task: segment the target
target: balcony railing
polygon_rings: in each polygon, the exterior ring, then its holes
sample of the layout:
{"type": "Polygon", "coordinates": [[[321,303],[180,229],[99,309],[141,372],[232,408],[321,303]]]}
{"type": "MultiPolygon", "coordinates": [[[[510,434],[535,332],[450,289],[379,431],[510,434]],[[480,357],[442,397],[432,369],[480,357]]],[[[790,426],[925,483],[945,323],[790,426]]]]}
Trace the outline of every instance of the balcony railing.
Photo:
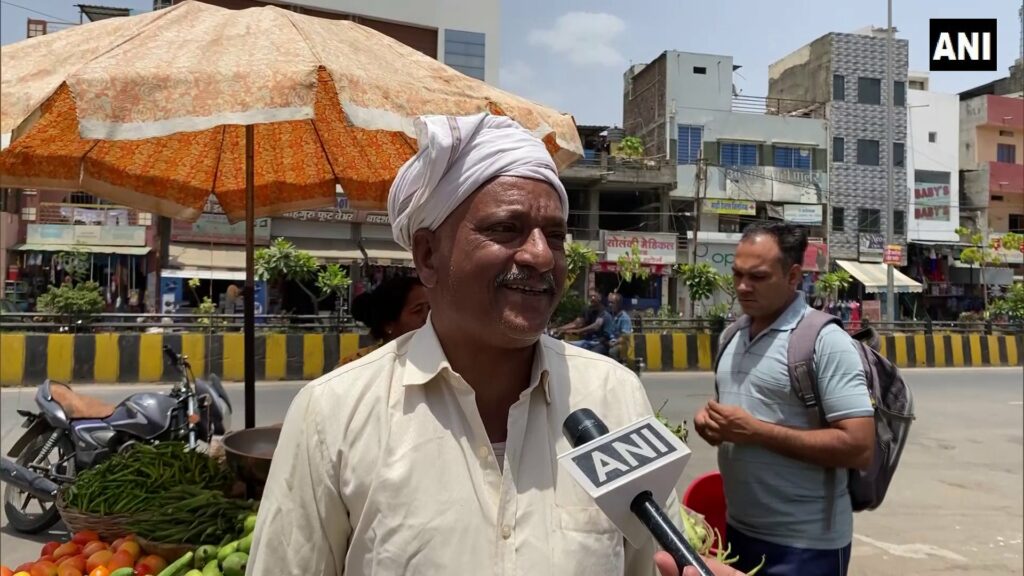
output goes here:
{"type": "Polygon", "coordinates": [[[743,95],[735,95],[732,99],[732,112],[813,118],[819,118],[823,116],[824,108],[824,103],[820,102],[755,96],[743,95]]]}

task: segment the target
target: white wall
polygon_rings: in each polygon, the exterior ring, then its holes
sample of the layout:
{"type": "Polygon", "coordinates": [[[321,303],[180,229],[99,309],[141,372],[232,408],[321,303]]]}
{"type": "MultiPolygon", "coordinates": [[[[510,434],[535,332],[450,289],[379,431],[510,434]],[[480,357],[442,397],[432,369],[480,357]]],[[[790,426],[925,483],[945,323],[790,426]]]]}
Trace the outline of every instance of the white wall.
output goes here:
{"type": "Polygon", "coordinates": [[[956,95],[914,90],[907,90],[908,118],[907,185],[909,198],[908,235],[911,241],[955,241],[959,239],[955,231],[960,222],[958,170],[960,163],[959,151],[960,137],[959,113],[960,103],[956,95]],[[925,208],[915,197],[915,170],[926,170],[950,173],[950,207],[948,220],[918,219],[918,208],[925,208]],[[936,132],[936,143],[929,142],[929,132],[936,132]]]}
{"type": "Polygon", "coordinates": [[[497,84],[500,64],[500,6],[498,0],[420,0],[408,1],[386,0],[288,0],[294,3],[321,9],[362,15],[400,23],[405,23],[438,29],[438,58],[443,61],[445,50],[444,29],[451,29],[485,34],[485,80],[491,84],[497,84]]]}

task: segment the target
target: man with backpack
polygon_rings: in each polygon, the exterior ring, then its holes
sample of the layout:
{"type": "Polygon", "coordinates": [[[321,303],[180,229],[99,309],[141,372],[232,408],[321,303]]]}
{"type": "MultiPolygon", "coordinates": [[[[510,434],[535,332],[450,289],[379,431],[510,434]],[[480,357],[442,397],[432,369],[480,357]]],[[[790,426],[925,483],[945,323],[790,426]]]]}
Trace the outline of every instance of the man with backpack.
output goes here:
{"type": "Polygon", "coordinates": [[[854,508],[849,471],[874,469],[877,464],[875,411],[865,368],[868,354],[833,318],[809,307],[799,289],[807,237],[800,228],[780,223],[762,223],[747,228],[737,247],[733,270],[737,296],[745,315],[723,332],[716,364],[716,396],[694,417],[695,429],[709,443],[717,448],[728,508],[726,540],[740,561],[733,566],[746,572],[766,560],[761,574],[772,576],[846,576],[850,558],[854,508]]]}

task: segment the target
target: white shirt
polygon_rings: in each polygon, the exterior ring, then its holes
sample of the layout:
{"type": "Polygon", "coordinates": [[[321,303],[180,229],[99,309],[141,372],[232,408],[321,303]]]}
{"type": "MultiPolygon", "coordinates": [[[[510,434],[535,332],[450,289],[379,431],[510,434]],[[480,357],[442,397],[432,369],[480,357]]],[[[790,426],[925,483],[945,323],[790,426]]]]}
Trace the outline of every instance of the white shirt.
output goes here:
{"type": "MultiPolygon", "coordinates": [[[[292,403],[285,421],[261,505],[248,566],[249,576],[310,575],[549,575],[554,576],[655,575],[653,539],[638,549],[629,544],[555,459],[570,448],[560,429],[572,409],[591,408],[614,430],[653,413],[641,383],[633,373],[612,360],[544,336],[538,345],[530,384],[510,410],[502,472],[478,412],[473,389],[451,369],[429,320],[425,327],[306,385],[292,403]]],[[[674,492],[665,509],[680,525],[678,498],[674,492]]]]}

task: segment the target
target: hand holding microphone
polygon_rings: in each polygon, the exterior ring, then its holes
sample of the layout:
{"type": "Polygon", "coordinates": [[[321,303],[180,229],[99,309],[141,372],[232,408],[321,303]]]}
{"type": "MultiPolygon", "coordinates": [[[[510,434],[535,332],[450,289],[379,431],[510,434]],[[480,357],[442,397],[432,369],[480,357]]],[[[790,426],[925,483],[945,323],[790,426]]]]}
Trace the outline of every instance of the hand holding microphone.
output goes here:
{"type": "MultiPolygon", "coordinates": [[[[698,569],[694,567],[685,567],[681,573],[672,557],[668,553],[660,551],[655,554],[655,563],[661,576],[700,576],[698,569]]],[[[732,568],[713,559],[704,558],[705,562],[715,576],[746,576],[743,572],[732,568]]]]}
{"type": "Polygon", "coordinates": [[[572,412],[563,423],[563,433],[574,449],[558,458],[561,463],[633,545],[638,545],[650,533],[677,567],[675,573],[665,571],[664,558],[658,565],[663,574],[679,574],[679,568],[686,569],[685,576],[717,576],[730,573],[712,571],[660,506],[674,488],[690,455],[689,449],[652,416],[610,433],[606,425],[591,410],[583,408],[572,412]]]}

